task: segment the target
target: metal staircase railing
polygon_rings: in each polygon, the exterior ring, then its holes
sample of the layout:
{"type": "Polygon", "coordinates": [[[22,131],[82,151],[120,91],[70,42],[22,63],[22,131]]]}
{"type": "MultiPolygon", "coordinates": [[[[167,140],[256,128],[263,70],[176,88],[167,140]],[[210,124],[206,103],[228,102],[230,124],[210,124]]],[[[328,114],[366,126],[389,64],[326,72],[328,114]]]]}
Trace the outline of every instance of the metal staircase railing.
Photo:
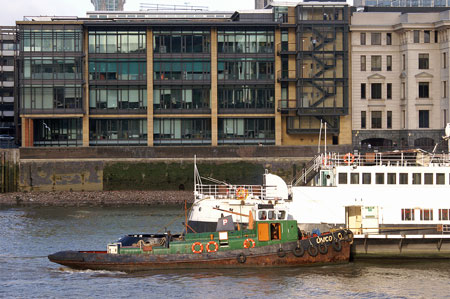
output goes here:
{"type": "Polygon", "coordinates": [[[294,178],[294,179],[291,184],[292,186],[296,186],[300,185],[304,186],[317,174],[320,169],[321,163],[321,155],[317,156],[306,164],[302,171],[301,175],[297,178],[294,178]]]}

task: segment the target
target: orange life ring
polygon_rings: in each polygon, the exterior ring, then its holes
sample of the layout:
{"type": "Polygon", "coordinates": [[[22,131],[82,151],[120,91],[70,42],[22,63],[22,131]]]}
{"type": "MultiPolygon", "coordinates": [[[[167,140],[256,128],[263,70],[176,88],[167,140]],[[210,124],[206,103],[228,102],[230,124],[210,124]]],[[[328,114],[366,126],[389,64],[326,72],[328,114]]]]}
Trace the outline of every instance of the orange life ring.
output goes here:
{"type": "Polygon", "coordinates": [[[255,242],[253,239],[249,238],[245,240],[243,244],[244,248],[254,248],[256,243],[255,242]]]}
{"type": "Polygon", "coordinates": [[[329,155],[327,156],[325,156],[322,160],[322,165],[327,166],[331,165],[331,156],[329,155]]]}
{"type": "Polygon", "coordinates": [[[203,246],[200,242],[196,242],[194,243],[193,243],[191,248],[193,253],[196,253],[200,254],[203,250],[203,246]],[[200,246],[200,249],[198,250],[195,249],[196,246],[200,246]]]}
{"type": "Polygon", "coordinates": [[[348,164],[348,165],[352,164],[355,160],[355,156],[351,153],[346,153],[348,154],[344,155],[344,163],[348,164]]]}
{"type": "Polygon", "coordinates": [[[211,241],[206,244],[206,248],[207,252],[217,252],[219,246],[218,245],[215,241],[211,241]],[[214,249],[211,250],[210,247],[210,245],[214,245],[214,249]]]}
{"type": "Polygon", "coordinates": [[[236,190],[236,194],[237,198],[241,200],[245,200],[247,198],[248,194],[248,190],[244,188],[240,187],[236,190]]]}

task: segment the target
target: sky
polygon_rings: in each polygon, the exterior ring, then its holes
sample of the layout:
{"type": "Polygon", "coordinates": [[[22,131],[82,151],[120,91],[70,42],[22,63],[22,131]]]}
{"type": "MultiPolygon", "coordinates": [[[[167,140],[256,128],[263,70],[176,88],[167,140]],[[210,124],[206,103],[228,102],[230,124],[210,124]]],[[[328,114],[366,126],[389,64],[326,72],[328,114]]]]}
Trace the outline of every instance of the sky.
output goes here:
{"type": "MultiPolygon", "coordinates": [[[[94,7],[90,0],[0,0],[0,26],[13,26],[17,20],[23,20],[24,16],[73,16],[86,17],[86,11],[93,11],[94,7]]],[[[141,3],[164,4],[182,5],[185,4],[195,6],[206,6],[211,10],[221,10],[228,11],[254,9],[254,0],[126,0],[125,6],[125,10],[130,11],[138,11],[141,3]]]]}

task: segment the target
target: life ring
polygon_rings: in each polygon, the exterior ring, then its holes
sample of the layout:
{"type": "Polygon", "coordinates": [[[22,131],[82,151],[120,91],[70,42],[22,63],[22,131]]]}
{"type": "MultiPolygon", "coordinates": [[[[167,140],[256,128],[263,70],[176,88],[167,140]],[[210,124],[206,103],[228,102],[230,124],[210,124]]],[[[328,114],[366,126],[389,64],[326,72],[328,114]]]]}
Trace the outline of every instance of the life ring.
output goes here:
{"type": "Polygon", "coordinates": [[[322,165],[326,166],[330,166],[331,164],[331,157],[329,154],[328,156],[324,156],[324,158],[322,160],[322,165]]]}
{"type": "Polygon", "coordinates": [[[344,155],[344,163],[348,164],[348,165],[352,164],[355,160],[355,156],[351,153],[348,153],[344,155]]]}
{"type": "Polygon", "coordinates": [[[318,251],[319,252],[317,247],[315,246],[309,246],[307,252],[308,250],[308,254],[312,257],[316,257],[318,255],[318,251]]]}
{"type": "Polygon", "coordinates": [[[305,251],[303,247],[302,246],[298,246],[293,250],[293,254],[297,257],[302,257],[304,255],[305,251]]]}
{"type": "Polygon", "coordinates": [[[218,247],[219,247],[217,243],[215,241],[211,241],[206,244],[206,248],[207,252],[216,252],[218,251],[218,247]],[[214,245],[214,249],[211,250],[210,247],[210,245],[214,245]]]}
{"type": "Polygon", "coordinates": [[[194,244],[193,242],[191,249],[193,253],[196,253],[201,254],[201,253],[203,250],[203,244],[202,244],[199,242],[195,242],[194,244]],[[196,246],[200,246],[200,249],[198,250],[195,249],[196,246]]]}
{"type": "Polygon", "coordinates": [[[322,254],[327,254],[328,252],[328,248],[327,244],[323,243],[322,243],[320,244],[319,244],[317,248],[318,248],[318,251],[322,254]]]}
{"type": "Polygon", "coordinates": [[[339,252],[342,250],[342,244],[340,240],[334,239],[332,243],[332,248],[333,246],[334,251],[339,252]]]}
{"type": "Polygon", "coordinates": [[[243,244],[244,248],[254,248],[256,243],[255,242],[253,239],[249,238],[245,240],[243,244]]]}
{"type": "Polygon", "coordinates": [[[244,188],[240,187],[236,190],[236,194],[237,198],[241,200],[245,200],[247,198],[248,194],[248,190],[244,188]]]}

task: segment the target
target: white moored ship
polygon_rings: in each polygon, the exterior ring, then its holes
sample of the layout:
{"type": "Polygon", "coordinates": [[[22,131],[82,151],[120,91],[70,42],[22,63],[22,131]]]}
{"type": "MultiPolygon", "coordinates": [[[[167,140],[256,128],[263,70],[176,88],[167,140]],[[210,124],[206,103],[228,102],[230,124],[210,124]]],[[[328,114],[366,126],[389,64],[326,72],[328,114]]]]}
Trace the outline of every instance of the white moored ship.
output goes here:
{"type": "Polygon", "coordinates": [[[297,220],[303,233],[316,233],[334,228],[343,227],[351,229],[355,233],[353,251],[355,257],[450,257],[450,201],[447,197],[450,192],[450,160],[448,154],[434,154],[419,150],[357,153],[336,154],[332,153],[318,155],[308,164],[302,176],[288,187],[280,177],[266,173],[263,186],[196,185],[196,200],[190,215],[190,223],[198,228],[209,223],[215,223],[220,216],[232,214],[236,222],[246,224],[249,207],[254,203],[269,204],[277,203],[282,211],[287,210],[288,216],[297,220]]]}

